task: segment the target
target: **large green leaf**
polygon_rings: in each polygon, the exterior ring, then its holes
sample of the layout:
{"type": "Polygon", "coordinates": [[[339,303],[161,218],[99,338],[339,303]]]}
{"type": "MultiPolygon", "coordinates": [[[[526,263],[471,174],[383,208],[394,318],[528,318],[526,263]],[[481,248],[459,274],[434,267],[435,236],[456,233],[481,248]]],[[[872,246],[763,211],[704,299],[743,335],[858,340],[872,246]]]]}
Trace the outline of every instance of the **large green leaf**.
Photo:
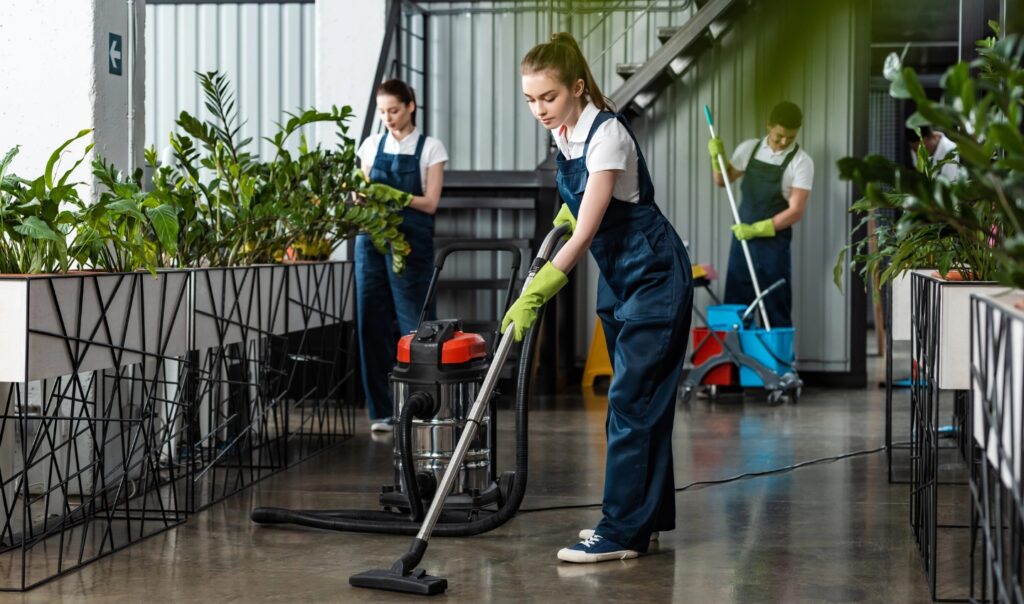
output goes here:
{"type": "Polygon", "coordinates": [[[22,220],[21,223],[15,226],[14,230],[21,235],[35,239],[49,240],[57,242],[62,242],[65,240],[40,218],[35,216],[29,216],[22,220]]]}
{"type": "Polygon", "coordinates": [[[90,129],[85,129],[80,131],[73,137],[67,140],[63,143],[52,153],[47,162],[43,176],[43,180],[47,188],[53,188],[54,184],[53,177],[53,170],[60,159],[63,152],[66,148],[76,141],[86,136],[93,131],[90,129]]]}
{"type": "Polygon", "coordinates": [[[154,207],[144,209],[151,222],[156,236],[166,253],[173,254],[177,251],[177,244],[180,227],[178,220],[178,210],[169,204],[162,204],[154,207]]]}

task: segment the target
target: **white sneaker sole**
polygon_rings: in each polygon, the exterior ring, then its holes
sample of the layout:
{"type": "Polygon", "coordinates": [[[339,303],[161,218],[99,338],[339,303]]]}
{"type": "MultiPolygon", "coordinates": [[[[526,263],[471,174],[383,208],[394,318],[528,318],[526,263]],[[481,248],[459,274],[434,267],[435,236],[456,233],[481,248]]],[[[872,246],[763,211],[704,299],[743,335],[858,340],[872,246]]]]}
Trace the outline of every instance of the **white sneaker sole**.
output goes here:
{"type": "Polygon", "coordinates": [[[379,433],[392,432],[394,427],[390,424],[382,422],[377,423],[372,423],[370,428],[372,433],[373,432],[379,433]]]}
{"type": "Polygon", "coordinates": [[[557,556],[559,560],[572,563],[595,563],[607,561],[633,559],[638,557],[639,553],[633,550],[623,550],[598,554],[590,554],[568,548],[564,548],[558,551],[557,556]]]}
{"type": "MultiPolygon", "coordinates": [[[[583,529],[579,532],[578,536],[580,540],[586,540],[591,538],[594,534],[594,529],[583,529]]],[[[652,532],[650,538],[650,542],[657,542],[659,539],[659,532],[652,532]]]]}

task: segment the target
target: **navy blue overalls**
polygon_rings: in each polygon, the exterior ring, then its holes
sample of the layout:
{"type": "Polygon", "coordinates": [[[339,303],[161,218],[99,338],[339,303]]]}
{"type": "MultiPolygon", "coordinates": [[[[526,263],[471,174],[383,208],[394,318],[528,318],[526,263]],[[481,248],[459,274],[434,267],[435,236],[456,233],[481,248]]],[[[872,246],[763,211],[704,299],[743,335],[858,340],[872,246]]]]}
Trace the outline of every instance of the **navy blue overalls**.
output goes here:
{"type": "MultiPolygon", "coordinates": [[[[787,228],[777,232],[775,237],[757,238],[748,240],[749,249],[762,292],[780,279],[785,279],[785,285],[764,297],[765,309],[773,327],[792,327],[791,310],[792,302],[791,279],[791,251],[792,229],[787,228]]],[[[739,211],[742,222],[749,224],[771,218],[788,208],[789,204],[782,191],[783,174],[799,149],[799,144],[788,154],[780,166],[757,160],[756,155],[761,145],[760,140],[755,146],[742,179],[741,186],[742,199],[739,211]]],[[[731,246],[724,299],[725,304],[751,304],[756,297],[755,291],[739,240],[734,235],[731,246]]]]}
{"type": "MultiPolygon", "coordinates": [[[[355,277],[357,293],[357,320],[363,386],[371,421],[393,416],[393,403],[388,383],[388,375],[395,363],[399,335],[415,331],[427,293],[432,270],[434,251],[433,243],[434,217],[410,207],[402,210],[403,221],[399,228],[411,246],[404,274],[399,276],[392,271],[391,254],[380,254],[367,234],[357,235],[355,249],[355,277]],[[399,331],[395,331],[396,316],[399,331]]],[[[369,177],[371,182],[385,184],[418,197],[424,194],[419,163],[427,135],[421,134],[414,155],[384,153],[384,147],[388,134],[383,133],[369,177]]]]}
{"type": "Polygon", "coordinates": [[[603,326],[614,374],[608,396],[607,447],[603,516],[596,533],[619,544],[641,552],[648,550],[650,532],[672,530],[675,526],[675,498],[671,439],[677,390],[686,351],[692,308],[692,281],[690,260],[677,233],[655,204],[653,186],[643,154],[624,117],[603,110],[595,119],[588,135],[581,158],[567,160],[560,152],[557,157],[557,182],[561,197],[577,217],[588,179],[586,158],[593,133],[608,119],[618,119],[630,133],[638,154],[640,202],[632,203],[613,198],[589,249],[600,271],[596,310],[603,326]]]}

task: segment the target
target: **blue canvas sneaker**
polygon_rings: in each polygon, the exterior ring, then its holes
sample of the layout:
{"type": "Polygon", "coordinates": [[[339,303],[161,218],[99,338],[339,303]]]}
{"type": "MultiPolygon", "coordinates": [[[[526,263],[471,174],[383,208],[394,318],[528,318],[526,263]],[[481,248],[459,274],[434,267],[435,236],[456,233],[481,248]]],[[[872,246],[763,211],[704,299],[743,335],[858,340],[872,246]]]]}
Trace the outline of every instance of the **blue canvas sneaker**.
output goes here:
{"type": "Polygon", "coordinates": [[[559,560],[575,563],[593,563],[605,561],[637,558],[639,553],[595,534],[591,537],[580,542],[573,546],[559,550],[557,556],[559,560]]]}

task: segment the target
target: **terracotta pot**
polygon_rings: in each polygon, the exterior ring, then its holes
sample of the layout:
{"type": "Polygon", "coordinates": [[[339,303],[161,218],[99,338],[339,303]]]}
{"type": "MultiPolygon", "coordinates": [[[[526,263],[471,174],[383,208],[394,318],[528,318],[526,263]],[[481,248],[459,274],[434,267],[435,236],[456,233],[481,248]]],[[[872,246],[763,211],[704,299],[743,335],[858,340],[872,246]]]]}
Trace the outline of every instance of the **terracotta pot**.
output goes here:
{"type": "Polygon", "coordinates": [[[943,279],[947,281],[981,281],[971,272],[967,272],[965,275],[962,271],[954,269],[949,271],[944,275],[941,275],[939,271],[933,271],[932,275],[937,278],[943,279]]]}

